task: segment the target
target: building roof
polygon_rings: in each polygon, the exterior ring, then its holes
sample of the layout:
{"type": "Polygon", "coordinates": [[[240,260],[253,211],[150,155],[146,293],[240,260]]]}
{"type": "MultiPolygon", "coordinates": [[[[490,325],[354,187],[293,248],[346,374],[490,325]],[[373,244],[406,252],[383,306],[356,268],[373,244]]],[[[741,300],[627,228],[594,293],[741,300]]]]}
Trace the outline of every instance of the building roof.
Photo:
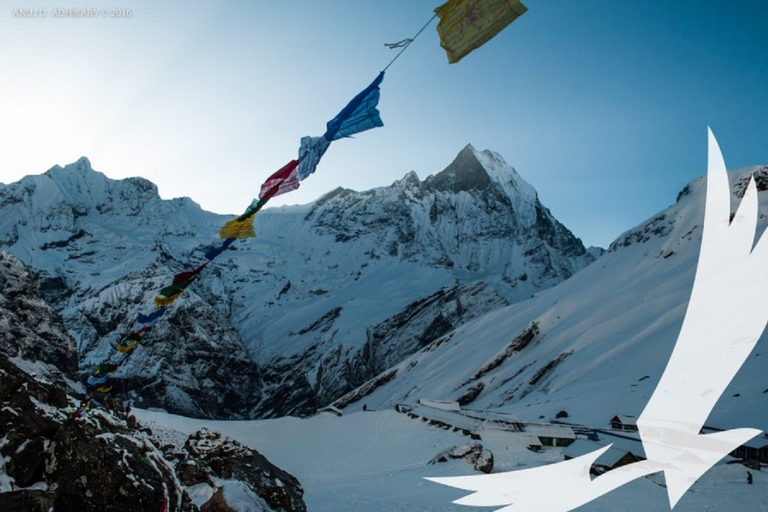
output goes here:
{"type": "Polygon", "coordinates": [[[566,439],[576,439],[576,436],[573,430],[570,426],[545,423],[524,423],[525,433],[543,437],[552,437],[566,439]]]}
{"type": "Polygon", "coordinates": [[[760,449],[764,448],[768,446],[768,436],[764,434],[753,438],[742,444],[744,446],[755,449],[760,449]]]}
{"type": "Polygon", "coordinates": [[[608,431],[601,431],[600,436],[600,443],[603,445],[612,444],[614,448],[631,452],[636,455],[645,457],[645,453],[643,445],[638,435],[633,436],[627,435],[623,432],[619,435],[614,435],[608,431]]]}
{"type": "Polygon", "coordinates": [[[451,411],[460,411],[461,409],[460,405],[455,401],[434,400],[422,398],[418,399],[418,404],[437,409],[451,411]]]}
{"type": "Polygon", "coordinates": [[[616,415],[609,421],[612,423],[616,421],[620,422],[624,425],[636,425],[637,419],[639,419],[635,416],[627,415],[616,415]]]}
{"type": "MultiPolygon", "coordinates": [[[[569,446],[563,450],[563,454],[568,457],[573,458],[588,454],[603,448],[610,443],[604,441],[598,442],[585,439],[578,439],[569,446]]],[[[623,447],[612,446],[596,460],[596,464],[608,466],[612,466],[628,453],[631,453],[637,457],[643,458],[642,454],[634,450],[628,450],[623,447]]]]}

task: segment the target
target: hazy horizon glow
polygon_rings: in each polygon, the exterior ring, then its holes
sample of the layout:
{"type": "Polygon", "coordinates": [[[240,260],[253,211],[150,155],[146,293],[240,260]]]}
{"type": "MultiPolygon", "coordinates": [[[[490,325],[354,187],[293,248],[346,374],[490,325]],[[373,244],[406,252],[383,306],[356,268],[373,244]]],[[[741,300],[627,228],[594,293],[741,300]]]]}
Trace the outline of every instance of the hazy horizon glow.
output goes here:
{"type": "MultiPolygon", "coordinates": [[[[768,3],[743,0],[727,4],[689,0],[645,3],[596,0],[579,2],[527,0],[528,12],[490,42],[457,64],[449,65],[432,23],[386,74],[382,87],[380,109],[385,126],[333,144],[315,173],[296,191],[271,201],[269,205],[306,203],[339,186],[359,190],[389,185],[413,169],[422,178],[443,169],[467,143],[497,152],[539,191],[542,202],[587,245],[607,246],[615,237],[672,203],[680,188],[705,172],[707,127],[711,125],[731,168],[768,164],[768,32],[768,3]]],[[[208,210],[236,214],[246,208],[266,177],[296,156],[302,135],[322,135],[326,123],[395,56],[383,45],[415,34],[441,2],[421,0],[305,2],[166,1],[159,5],[148,0],[94,0],[93,8],[131,8],[131,18],[15,17],[12,10],[31,7],[20,0],[0,10],[0,40],[7,50],[0,57],[0,182],[8,183],[87,156],[95,168],[113,179],[139,175],[156,182],[163,197],[189,196],[208,210]]],[[[35,8],[91,7],[43,0],[35,8]]]]}

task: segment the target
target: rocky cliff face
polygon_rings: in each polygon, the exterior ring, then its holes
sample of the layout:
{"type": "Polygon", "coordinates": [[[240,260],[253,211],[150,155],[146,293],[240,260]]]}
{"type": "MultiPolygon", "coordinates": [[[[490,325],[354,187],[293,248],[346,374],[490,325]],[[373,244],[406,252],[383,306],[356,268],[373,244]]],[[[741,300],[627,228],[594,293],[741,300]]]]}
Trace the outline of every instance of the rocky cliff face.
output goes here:
{"type": "Polygon", "coordinates": [[[340,242],[364,238],[375,240],[373,257],[388,256],[427,265],[450,268],[454,274],[467,280],[479,277],[502,280],[497,286],[502,294],[513,300],[518,300],[568,277],[593,260],[580,241],[551,215],[538,199],[536,191],[496,154],[489,151],[480,152],[467,145],[446,169],[421,181],[413,171],[389,187],[360,192],[338,189],[316,202],[307,217],[320,232],[332,235],[340,242]]]}
{"type": "Polygon", "coordinates": [[[0,318],[0,350],[10,357],[16,357],[40,362],[59,368],[67,377],[76,378],[78,366],[78,355],[73,339],[67,334],[61,317],[52,311],[45,302],[36,281],[26,267],[16,258],[4,250],[0,250],[0,318]]]}
{"type": "Polygon", "coordinates": [[[74,413],[84,390],[69,377],[78,370],[73,341],[64,331],[60,317],[43,301],[31,274],[14,256],[0,250],[0,282],[2,286],[0,317],[9,327],[0,348],[0,510],[46,512],[50,510],[71,511],[93,510],[106,511],[226,511],[236,507],[227,491],[232,486],[252,500],[252,510],[303,511],[302,488],[296,479],[273,465],[252,448],[238,446],[213,432],[195,433],[182,447],[163,446],[149,429],[142,428],[118,401],[108,400],[99,408],[77,417],[74,413]],[[209,496],[200,499],[193,487],[202,482],[210,488],[209,496]],[[189,466],[197,467],[194,479],[189,478],[189,466]]]}
{"type": "MultiPolygon", "coordinates": [[[[258,417],[312,413],[429,342],[432,337],[492,309],[524,299],[571,276],[595,258],[539,202],[535,190],[496,154],[467,146],[447,169],[422,181],[412,172],[391,186],[363,192],[336,190],[307,206],[267,209],[256,216],[257,239],[239,241],[215,260],[166,315],[116,377],[117,390],[144,406],[155,406],[195,416],[258,417]]],[[[197,267],[227,217],[204,212],[188,199],[160,200],[153,184],[139,178],[114,181],[93,170],[86,158],[0,188],[0,238],[7,249],[35,269],[43,296],[53,302],[78,348],[84,373],[103,360],[133,324],[137,314],[152,311],[152,298],[177,273],[197,267]]]]}

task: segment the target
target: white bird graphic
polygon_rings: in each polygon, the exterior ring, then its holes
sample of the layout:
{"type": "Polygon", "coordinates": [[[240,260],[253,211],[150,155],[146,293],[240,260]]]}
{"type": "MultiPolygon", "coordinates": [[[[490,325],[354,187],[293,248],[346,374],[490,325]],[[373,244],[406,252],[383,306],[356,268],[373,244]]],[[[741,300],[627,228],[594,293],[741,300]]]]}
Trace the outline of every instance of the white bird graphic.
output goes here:
{"type": "Polygon", "coordinates": [[[754,247],[758,208],[757,188],[752,177],[733,220],[730,216],[730,189],[724,161],[712,131],[708,129],[709,147],[705,215],[700,254],[691,296],[680,333],[662,377],[637,422],[638,428],[647,459],[618,468],[591,480],[589,472],[591,465],[609,446],[569,461],[528,469],[495,474],[427,479],[441,484],[476,492],[454,502],[458,504],[478,506],[503,506],[496,512],[567,511],[585,504],[639,477],[662,471],[666,480],[670,509],[674,507],[689,488],[723,457],[762,431],[756,429],[742,428],[704,435],[699,433],[711,411],[756,344],[768,321],[768,244],[764,235],[754,247]],[[558,493],[551,492],[552,481],[558,481],[558,493]]]}

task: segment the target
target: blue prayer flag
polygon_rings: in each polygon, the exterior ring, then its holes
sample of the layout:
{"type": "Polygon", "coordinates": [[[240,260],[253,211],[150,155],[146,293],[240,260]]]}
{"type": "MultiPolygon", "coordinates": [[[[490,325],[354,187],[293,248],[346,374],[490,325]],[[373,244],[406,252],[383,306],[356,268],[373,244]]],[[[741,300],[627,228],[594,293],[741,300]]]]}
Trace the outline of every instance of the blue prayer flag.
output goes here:
{"type": "Polygon", "coordinates": [[[225,239],[221,246],[210,246],[205,249],[204,255],[206,259],[211,260],[217,257],[227,249],[235,240],[234,238],[225,239]]]}
{"type": "Polygon", "coordinates": [[[296,173],[299,180],[304,180],[306,177],[315,172],[317,166],[320,160],[330,145],[330,141],[324,137],[312,137],[306,136],[301,138],[299,154],[299,163],[296,173]]]}
{"type": "Polygon", "coordinates": [[[147,324],[154,325],[157,321],[165,312],[165,308],[159,308],[154,311],[148,315],[145,315],[141,313],[138,314],[137,322],[140,324],[147,324]]]}
{"type": "Polygon", "coordinates": [[[332,141],[384,125],[376,108],[380,95],[379,86],[383,80],[384,74],[383,70],[370,85],[351,100],[345,108],[333,119],[327,123],[327,130],[324,136],[328,141],[332,141]]]}

